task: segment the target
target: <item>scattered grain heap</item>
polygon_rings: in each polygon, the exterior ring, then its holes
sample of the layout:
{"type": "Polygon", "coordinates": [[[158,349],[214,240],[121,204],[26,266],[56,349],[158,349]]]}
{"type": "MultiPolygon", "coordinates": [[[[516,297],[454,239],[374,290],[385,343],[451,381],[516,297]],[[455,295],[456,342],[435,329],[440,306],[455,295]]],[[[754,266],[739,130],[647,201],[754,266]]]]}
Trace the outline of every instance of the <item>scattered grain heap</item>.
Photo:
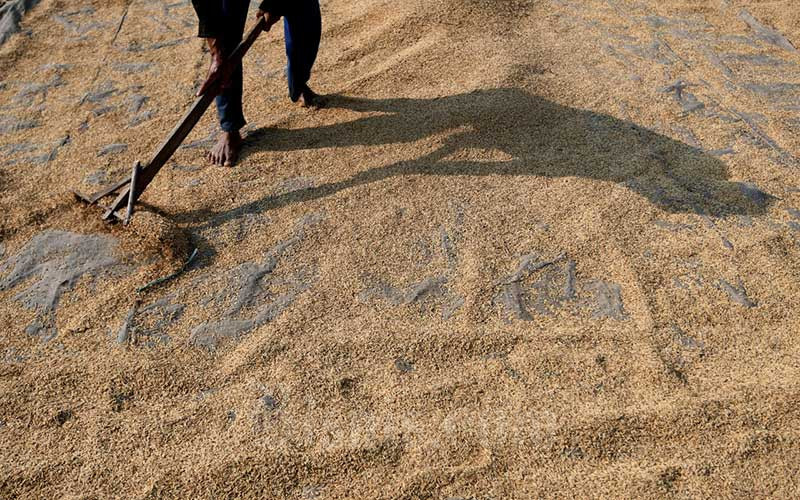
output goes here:
{"type": "Polygon", "coordinates": [[[323,1],[324,41],[312,83],[330,98],[328,108],[312,112],[292,105],[285,96],[282,29],[263,36],[246,58],[246,141],[243,159],[234,170],[207,167],[202,154],[216,140],[216,117],[210,112],[145,194],[131,227],[110,226],[71,199],[70,188],[91,191],[126,174],[135,160],[147,158],[190,103],[208,65],[188,0],[40,0],[0,48],[0,471],[0,497],[7,498],[487,498],[582,497],[790,497],[796,495],[800,456],[800,13],[795,0],[549,0],[323,1]],[[172,280],[137,290],[180,269],[195,248],[197,258],[172,280]]]}

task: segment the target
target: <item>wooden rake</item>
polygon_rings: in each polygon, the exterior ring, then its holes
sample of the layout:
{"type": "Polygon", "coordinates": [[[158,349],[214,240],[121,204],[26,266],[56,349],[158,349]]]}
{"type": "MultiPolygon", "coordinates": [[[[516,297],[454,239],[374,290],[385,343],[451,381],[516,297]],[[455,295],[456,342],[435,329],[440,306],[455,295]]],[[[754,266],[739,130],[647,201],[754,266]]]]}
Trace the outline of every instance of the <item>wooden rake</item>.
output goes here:
{"type": "MultiPolygon", "coordinates": [[[[166,139],[159,146],[148,163],[144,166],[138,160],[134,165],[130,176],[89,196],[73,191],[74,195],[81,201],[91,205],[97,205],[105,209],[102,219],[110,222],[121,220],[126,224],[130,221],[136,203],[141,195],[194,128],[217,95],[222,77],[218,76],[204,94],[198,97],[166,139]],[[102,198],[119,193],[110,206],[99,205],[102,198]],[[124,217],[119,211],[127,205],[127,209],[124,217]]],[[[234,50],[222,65],[220,75],[229,74],[242,59],[262,32],[266,30],[266,21],[262,16],[246,37],[234,50]]]]}

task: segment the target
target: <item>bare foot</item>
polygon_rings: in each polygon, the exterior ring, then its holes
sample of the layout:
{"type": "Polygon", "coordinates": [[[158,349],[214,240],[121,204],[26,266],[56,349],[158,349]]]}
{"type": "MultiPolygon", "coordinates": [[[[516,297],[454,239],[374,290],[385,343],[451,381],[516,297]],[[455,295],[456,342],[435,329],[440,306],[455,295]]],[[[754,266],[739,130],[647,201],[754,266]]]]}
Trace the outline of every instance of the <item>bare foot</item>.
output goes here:
{"type": "Polygon", "coordinates": [[[304,90],[301,94],[301,103],[302,107],[311,108],[320,108],[324,107],[327,102],[325,98],[317,94],[311,89],[307,85],[304,90]]]}
{"type": "Polygon", "coordinates": [[[207,158],[212,164],[222,166],[232,166],[237,162],[242,145],[242,139],[239,131],[233,132],[223,132],[222,136],[217,143],[207,154],[207,158]]]}

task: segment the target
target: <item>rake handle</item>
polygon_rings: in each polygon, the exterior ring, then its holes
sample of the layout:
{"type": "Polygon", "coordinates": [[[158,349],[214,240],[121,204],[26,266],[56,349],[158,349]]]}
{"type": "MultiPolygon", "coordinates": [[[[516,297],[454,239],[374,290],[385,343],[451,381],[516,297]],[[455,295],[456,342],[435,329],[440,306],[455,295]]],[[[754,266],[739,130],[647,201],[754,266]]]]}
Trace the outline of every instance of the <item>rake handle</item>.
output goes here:
{"type": "Polygon", "coordinates": [[[218,93],[222,75],[227,74],[240,63],[247,52],[266,27],[266,19],[261,17],[245,38],[224,62],[218,75],[205,93],[198,97],[169,135],[159,146],[148,163],[141,169],[134,194],[130,196],[130,185],[120,193],[102,217],[106,220],[111,219],[130,200],[134,204],[162,168],[180,146],[202,117],[218,93]]]}

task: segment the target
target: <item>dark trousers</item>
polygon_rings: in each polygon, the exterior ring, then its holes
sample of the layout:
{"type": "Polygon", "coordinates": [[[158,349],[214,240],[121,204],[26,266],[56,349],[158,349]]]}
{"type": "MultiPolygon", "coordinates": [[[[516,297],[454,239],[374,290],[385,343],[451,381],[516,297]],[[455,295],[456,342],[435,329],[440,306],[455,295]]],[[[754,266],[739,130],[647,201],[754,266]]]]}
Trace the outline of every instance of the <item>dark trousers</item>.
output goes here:
{"type": "MultiPolygon", "coordinates": [[[[288,61],[287,76],[290,100],[297,102],[308,82],[318,52],[321,36],[321,17],[319,0],[292,0],[292,6],[284,16],[284,28],[286,52],[288,61]]],[[[243,85],[242,66],[238,65],[231,78],[230,85],[216,98],[216,102],[221,128],[227,132],[239,131],[245,124],[242,103],[242,89],[243,85]]],[[[223,0],[223,12],[225,31],[223,35],[223,48],[229,54],[243,38],[249,4],[249,0],[223,0]]]]}

